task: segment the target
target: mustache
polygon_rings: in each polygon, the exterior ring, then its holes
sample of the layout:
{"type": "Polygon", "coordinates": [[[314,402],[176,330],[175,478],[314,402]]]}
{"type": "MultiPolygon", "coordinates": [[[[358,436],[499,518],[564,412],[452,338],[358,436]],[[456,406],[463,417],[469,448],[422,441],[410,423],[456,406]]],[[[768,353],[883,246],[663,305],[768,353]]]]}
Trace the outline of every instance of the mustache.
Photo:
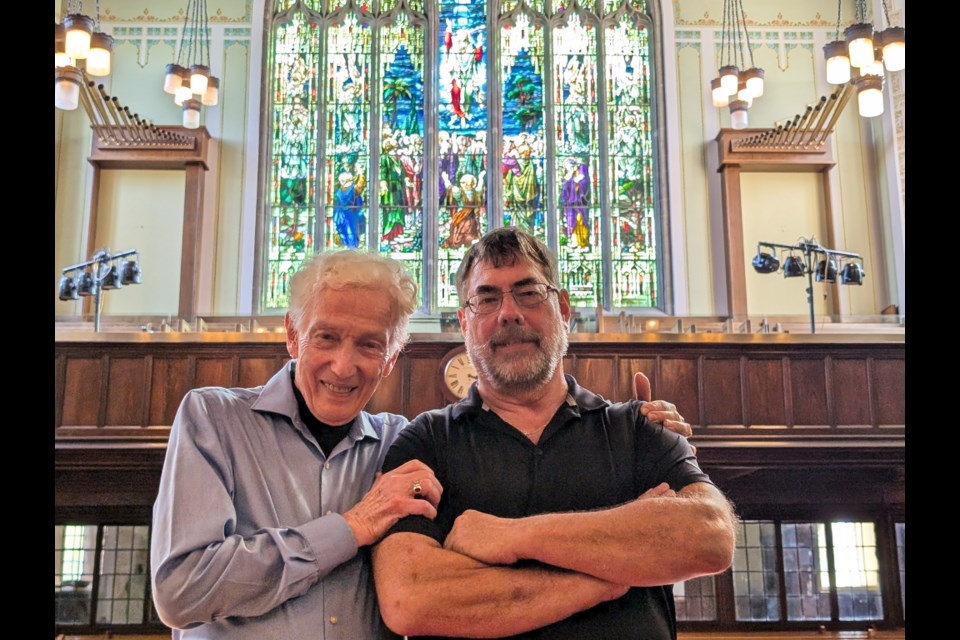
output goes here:
{"type": "Polygon", "coordinates": [[[501,346],[509,343],[522,342],[540,342],[542,336],[537,332],[529,328],[513,325],[509,325],[504,327],[490,337],[488,341],[490,346],[501,346]]]}

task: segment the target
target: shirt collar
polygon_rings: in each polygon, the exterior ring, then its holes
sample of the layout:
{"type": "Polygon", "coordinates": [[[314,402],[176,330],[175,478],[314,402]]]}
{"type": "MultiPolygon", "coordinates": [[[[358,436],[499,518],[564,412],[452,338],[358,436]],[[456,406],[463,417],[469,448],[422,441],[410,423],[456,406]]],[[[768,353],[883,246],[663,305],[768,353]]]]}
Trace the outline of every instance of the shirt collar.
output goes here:
{"type": "MultiPolygon", "coordinates": [[[[271,412],[286,416],[293,424],[307,432],[306,428],[298,418],[297,400],[294,392],[291,369],[296,361],[291,360],[264,385],[258,398],[253,403],[251,408],[256,411],[271,412]]],[[[382,436],[381,430],[377,429],[366,412],[361,412],[350,426],[350,431],[346,437],[353,441],[357,441],[369,437],[379,440],[382,436]]]]}
{"type": "MultiPolygon", "coordinates": [[[[581,411],[591,411],[601,409],[612,403],[599,395],[580,386],[572,375],[564,374],[568,387],[568,393],[566,399],[566,404],[577,408],[581,411]]],[[[477,413],[486,407],[477,389],[477,384],[473,383],[470,387],[467,396],[452,406],[451,411],[451,417],[456,420],[467,413],[477,413]]]]}

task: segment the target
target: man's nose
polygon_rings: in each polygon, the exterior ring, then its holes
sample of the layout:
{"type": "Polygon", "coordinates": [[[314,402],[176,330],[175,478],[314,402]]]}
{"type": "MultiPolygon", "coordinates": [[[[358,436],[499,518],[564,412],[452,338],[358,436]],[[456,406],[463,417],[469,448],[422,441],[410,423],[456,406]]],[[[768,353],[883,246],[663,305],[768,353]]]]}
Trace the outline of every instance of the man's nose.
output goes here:
{"type": "Polygon", "coordinates": [[[516,301],[512,293],[504,293],[500,308],[498,312],[498,320],[499,324],[504,325],[512,323],[521,324],[524,322],[523,309],[516,301]]]}
{"type": "Polygon", "coordinates": [[[357,355],[356,350],[351,344],[343,343],[338,347],[333,355],[331,366],[333,373],[339,377],[345,378],[353,375],[356,369],[357,355]]]}

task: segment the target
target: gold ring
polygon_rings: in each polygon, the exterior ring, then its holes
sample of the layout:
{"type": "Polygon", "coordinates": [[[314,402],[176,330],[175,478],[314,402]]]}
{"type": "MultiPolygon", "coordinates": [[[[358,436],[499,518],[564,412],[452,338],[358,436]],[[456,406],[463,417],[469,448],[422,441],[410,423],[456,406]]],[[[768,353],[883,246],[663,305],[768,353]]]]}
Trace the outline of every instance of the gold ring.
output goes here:
{"type": "Polygon", "coordinates": [[[418,481],[414,481],[412,487],[413,492],[414,496],[416,496],[422,493],[422,486],[420,482],[418,481]]]}

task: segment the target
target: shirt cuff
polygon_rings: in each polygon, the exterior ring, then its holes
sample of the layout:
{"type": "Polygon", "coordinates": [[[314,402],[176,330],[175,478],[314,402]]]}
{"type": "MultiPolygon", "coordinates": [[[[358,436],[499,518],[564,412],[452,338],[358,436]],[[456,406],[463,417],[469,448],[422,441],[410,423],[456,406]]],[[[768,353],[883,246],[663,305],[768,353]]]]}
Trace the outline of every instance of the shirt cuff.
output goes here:
{"type": "Polygon", "coordinates": [[[345,520],[342,515],[334,513],[319,518],[302,525],[299,530],[313,551],[322,571],[326,573],[354,557],[358,550],[357,542],[352,530],[345,520]]]}

